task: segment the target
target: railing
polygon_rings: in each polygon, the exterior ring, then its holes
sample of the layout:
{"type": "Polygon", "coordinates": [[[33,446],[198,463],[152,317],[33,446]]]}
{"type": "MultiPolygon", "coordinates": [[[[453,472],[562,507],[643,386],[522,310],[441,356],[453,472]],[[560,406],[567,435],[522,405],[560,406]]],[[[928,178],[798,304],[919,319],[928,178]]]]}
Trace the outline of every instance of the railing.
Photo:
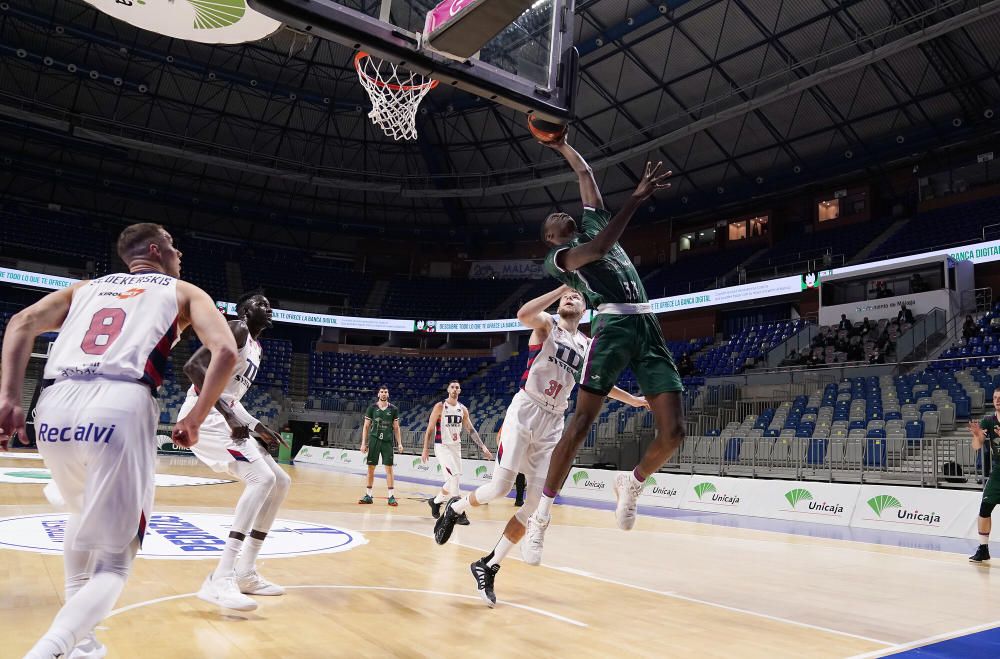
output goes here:
{"type": "Polygon", "coordinates": [[[899,361],[914,357],[920,358],[928,356],[934,348],[941,344],[948,337],[948,326],[947,313],[941,309],[936,307],[918,319],[909,330],[898,337],[896,344],[896,354],[899,361]]]}

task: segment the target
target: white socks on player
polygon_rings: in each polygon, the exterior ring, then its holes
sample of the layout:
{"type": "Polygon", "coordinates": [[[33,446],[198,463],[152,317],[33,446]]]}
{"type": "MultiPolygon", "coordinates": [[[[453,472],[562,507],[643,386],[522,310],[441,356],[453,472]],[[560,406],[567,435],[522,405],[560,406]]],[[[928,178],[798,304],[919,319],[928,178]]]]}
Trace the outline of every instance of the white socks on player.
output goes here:
{"type": "Polygon", "coordinates": [[[442,491],[438,491],[440,492],[434,497],[434,503],[438,504],[442,503],[446,500],[447,496],[442,491]]]}
{"type": "Polygon", "coordinates": [[[265,539],[249,536],[245,541],[236,561],[235,568],[236,573],[240,575],[245,575],[254,571],[255,567],[255,563],[265,539]]]}
{"type": "Polygon", "coordinates": [[[467,510],[471,505],[471,503],[468,495],[451,504],[452,511],[453,509],[457,514],[461,514],[467,510]]]}
{"type": "MultiPolygon", "coordinates": [[[[232,526],[231,534],[236,534],[240,537],[230,536],[227,540],[213,578],[221,578],[232,574],[236,566],[237,558],[244,549],[245,537],[249,535],[252,529],[258,529],[265,533],[269,531],[279,508],[287,493],[290,479],[268,455],[251,463],[237,462],[232,465],[232,473],[245,482],[246,488],[237,503],[232,526]]],[[[260,548],[258,544],[247,557],[252,560],[243,574],[251,570],[260,548]]],[[[246,567],[246,563],[241,561],[241,569],[246,567]]]]}
{"type": "Polygon", "coordinates": [[[988,545],[989,543],[989,538],[990,534],[989,533],[985,533],[985,534],[980,532],[978,535],[979,535],[979,540],[981,545],[988,545]]]}
{"type": "Polygon", "coordinates": [[[536,512],[539,517],[546,517],[550,516],[551,508],[554,502],[554,497],[550,497],[543,493],[540,498],[536,512]]]}
{"type": "Polygon", "coordinates": [[[390,488],[392,487],[388,488],[388,496],[390,497],[394,497],[394,488],[390,488]]]}
{"type": "Polygon", "coordinates": [[[373,496],[373,489],[372,487],[368,487],[367,489],[366,487],[366,496],[371,497],[373,496]]]}
{"type": "Polygon", "coordinates": [[[492,553],[492,558],[487,563],[488,566],[492,566],[500,564],[501,562],[515,545],[516,544],[512,542],[503,534],[492,553]]]}

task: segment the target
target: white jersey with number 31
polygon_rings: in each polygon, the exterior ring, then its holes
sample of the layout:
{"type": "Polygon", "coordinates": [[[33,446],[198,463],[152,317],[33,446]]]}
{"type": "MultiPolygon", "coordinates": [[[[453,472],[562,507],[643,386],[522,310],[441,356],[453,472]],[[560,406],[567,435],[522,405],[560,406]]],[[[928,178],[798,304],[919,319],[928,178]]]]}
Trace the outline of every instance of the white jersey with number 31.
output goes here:
{"type": "Polygon", "coordinates": [[[552,411],[563,413],[568,406],[568,399],[578,380],[591,340],[580,332],[571,333],[559,327],[556,318],[552,317],[553,326],[543,344],[529,345],[529,355],[526,369],[521,379],[521,388],[537,403],[552,411]]]}
{"type": "Polygon", "coordinates": [[[178,305],[175,278],[157,272],[111,274],[91,281],[75,290],[67,316],[52,347],[44,372],[45,379],[58,380],[77,377],[139,380],[156,389],[162,383],[170,350],[177,338],[178,305]]]}

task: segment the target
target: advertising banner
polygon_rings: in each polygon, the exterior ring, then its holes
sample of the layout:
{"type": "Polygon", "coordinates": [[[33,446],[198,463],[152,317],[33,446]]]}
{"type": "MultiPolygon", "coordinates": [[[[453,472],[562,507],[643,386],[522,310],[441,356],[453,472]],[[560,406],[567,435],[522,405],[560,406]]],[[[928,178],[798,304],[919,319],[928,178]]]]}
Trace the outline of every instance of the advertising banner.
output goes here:
{"type": "Polygon", "coordinates": [[[611,501],[615,500],[614,489],[614,479],[618,472],[589,468],[581,468],[573,467],[561,491],[564,496],[598,500],[611,501]]]}
{"type": "MultiPolygon", "coordinates": [[[[638,501],[639,505],[647,505],[668,508],[679,508],[692,477],[688,475],[657,473],[647,478],[638,501]]],[[[614,499],[613,493],[610,499],[614,499]]]]}
{"type": "Polygon", "coordinates": [[[661,313],[754,300],[769,297],[799,293],[803,290],[803,277],[798,275],[694,293],[651,300],[654,313],[661,313]]]}
{"type": "Polygon", "coordinates": [[[0,283],[16,284],[52,290],[56,290],[66,288],[80,280],[63,277],[14,269],[4,268],[0,267],[0,283]]]}
{"type": "Polygon", "coordinates": [[[778,480],[755,481],[758,485],[754,498],[754,515],[762,517],[845,526],[850,524],[857,500],[858,486],[815,482],[802,482],[778,480]]]}
{"type": "Polygon", "coordinates": [[[824,325],[834,325],[838,323],[842,314],[846,314],[849,320],[859,322],[866,316],[873,321],[884,319],[895,320],[900,310],[900,304],[905,303],[912,313],[917,316],[928,313],[936,307],[948,311],[951,304],[949,290],[936,290],[927,292],[909,294],[879,299],[865,300],[845,304],[822,306],[819,313],[819,324],[824,325]]]}
{"type": "Polygon", "coordinates": [[[503,261],[476,261],[472,263],[469,274],[469,279],[541,279],[545,277],[543,262],[534,260],[505,260],[503,261]]]}
{"type": "Polygon", "coordinates": [[[971,538],[975,536],[979,508],[982,496],[980,492],[868,485],[862,485],[860,489],[857,503],[851,522],[852,527],[879,529],[908,533],[919,533],[960,538],[971,538]]]}
{"type": "Polygon", "coordinates": [[[86,0],[92,6],[113,17],[145,30],[173,38],[212,44],[232,44],[257,41],[269,36],[281,27],[280,23],[249,8],[244,0],[178,0],[171,2],[156,0],[86,0]]]}
{"type": "Polygon", "coordinates": [[[757,507],[760,494],[758,486],[759,482],[754,480],[695,475],[691,476],[682,498],[680,507],[684,509],[752,515],[757,507]]]}

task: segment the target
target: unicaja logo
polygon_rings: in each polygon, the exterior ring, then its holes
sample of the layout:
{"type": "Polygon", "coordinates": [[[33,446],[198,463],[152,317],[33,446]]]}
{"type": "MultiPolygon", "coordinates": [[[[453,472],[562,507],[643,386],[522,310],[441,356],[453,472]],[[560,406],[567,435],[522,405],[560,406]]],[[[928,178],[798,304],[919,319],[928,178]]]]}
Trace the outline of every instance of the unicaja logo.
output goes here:
{"type": "Polygon", "coordinates": [[[342,452],[340,456],[341,461],[346,463],[350,463],[351,461],[349,454],[346,452],[342,452]]]}
{"type": "Polygon", "coordinates": [[[794,509],[799,501],[809,501],[813,500],[812,494],[806,489],[798,488],[800,489],[794,489],[788,492],[784,495],[786,499],[794,509]]]}
{"type": "Polygon", "coordinates": [[[704,494],[717,492],[717,488],[711,483],[701,483],[695,486],[694,490],[698,498],[702,499],[704,494]]]}
{"type": "Polygon", "coordinates": [[[881,519],[886,510],[893,508],[897,509],[894,522],[906,524],[916,524],[934,526],[940,525],[941,516],[934,512],[922,512],[918,510],[910,510],[904,507],[901,501],[890,495],[879,495],[868,500],[867,504],[881,519]]]}
{"type": "Polygon", "coordinates": [[[902,508],[902,503],[896,498],[890,495],[879,495],[868,500],[867,503],[872,510],[881,518],[883,511],[892,508],[902,508]]]}
{"type": "Polygon", "coordinates": [[[488,472],[488,468],[483,464],[475,469],[475,477],[490,480],[491,476],[488,472]]]}
{"type": "Polygon", "coordinates": [[[420,458],[414,458],[411,465],[414,469],[424,471],[429,471],[430,467],[428,464],[424,464],[420,458]]]}
{"type": "Polygon", "coordinates": [[[643,484],[643,489],[648,491],[650,494],[664,496],[677,496],[677,492],[676,488],[659,486],[654,477],[648,477],[643,484]]]}
{"type": "Polygon", "coordinates": [[[605,483],[600,481],[590,480],[588,472],[584,471],[579,471],[572,476],[574,485],[586,488],[599,489],[603,489],[606,487],[605,483]]]}
{"type": "Polygon", "coordinates": [[[327,450],[322,452],[321,457],[323,459],[327,459],[331,456],[331,451],[327,450]]]}

